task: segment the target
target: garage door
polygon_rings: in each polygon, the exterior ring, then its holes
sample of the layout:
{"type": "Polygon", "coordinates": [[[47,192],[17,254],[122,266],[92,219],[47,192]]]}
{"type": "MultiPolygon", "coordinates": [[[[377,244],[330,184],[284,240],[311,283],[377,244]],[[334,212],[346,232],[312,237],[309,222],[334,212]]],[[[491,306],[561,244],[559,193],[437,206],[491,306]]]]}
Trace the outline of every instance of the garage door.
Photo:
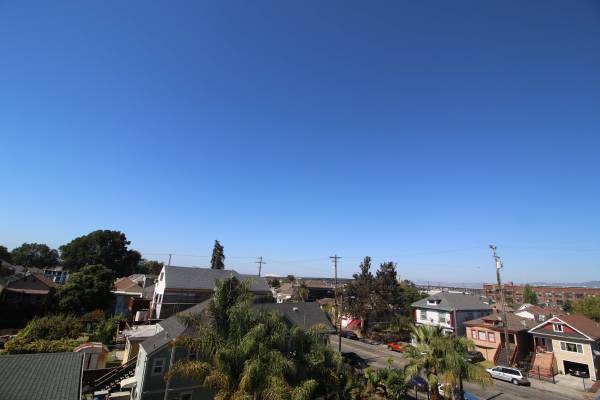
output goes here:
{"type": "Polygon", "coordinates": [[[570,374],[583,377],[589,377],[589,369],[587,364],[578,363],[576,362],[564,361],[564,370],[566,374],[570,374]]]}

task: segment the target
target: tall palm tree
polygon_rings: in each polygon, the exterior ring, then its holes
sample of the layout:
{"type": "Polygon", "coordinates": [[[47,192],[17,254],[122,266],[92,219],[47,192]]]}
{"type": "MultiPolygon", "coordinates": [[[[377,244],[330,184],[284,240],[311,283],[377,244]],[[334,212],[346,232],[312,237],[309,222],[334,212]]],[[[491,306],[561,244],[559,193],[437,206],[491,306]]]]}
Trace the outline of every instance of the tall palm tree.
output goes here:
{"type": "Polygon", "coordinates": [[[444,366],[444,347],[441,342],[445,339],[441,329],[438,327],[420,325],[414,326],[411,335],[413,341],[413,345],[408,347],[406,352],[408,364],[405,368],[405,372],[406,380],[419,376],[425,379],[428,385],[431,400],[436,400],[439,398],[438,385],[440,382],[440,374],[443,370],[444,366]]]}

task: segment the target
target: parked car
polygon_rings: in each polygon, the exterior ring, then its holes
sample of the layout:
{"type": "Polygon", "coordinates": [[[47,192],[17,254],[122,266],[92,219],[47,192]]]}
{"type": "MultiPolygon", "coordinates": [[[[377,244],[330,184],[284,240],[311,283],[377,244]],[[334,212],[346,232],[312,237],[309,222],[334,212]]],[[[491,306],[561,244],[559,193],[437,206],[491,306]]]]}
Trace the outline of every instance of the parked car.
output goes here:
{"type": "Polygon", "coordinates": [[[364,369],[368,367],[368,363],[361,357],[357,354],[353,352],[343,352],[342,355],[343,359],[351,366],[354,368],[359,369],[364,369]]]}
{"type": "Polygon", "coordinates": [[[395,342],[393,342],[387,343],[387,347],[388,349],[393,351],[400,352],[404,350],[404,343],[397,341],[395,342]]]}
{"type": "Polygon", "coordinates": [[[428,385],[425,379],[421,377],[412,377],[410,381],[409,386],[413,388],[415,388],[420,391],[427,391],[428,389],[428,385]]]}
{"type": "Polygon", "coordinates": [[[482,353],[478,351],[470,351],[466,354],[468,355],[464,358],[469,362],[472,363],[477,363],[485,360],[485,359],[482,353]]]}
{"type": "Polygon", "coordinates": [[[358,340],[359,338],[353,331],[343,330],[342,329],[341,335],[342,337],[347,338],[353,340],[358,340]]]}
{"type": "Polygon", "coordinates": [[[500,366],[496,366],[496,367],[485,369],[490,375],[493,378],[510,382],[516,385],[523,384],[528,384],[529,382],[526,376],[518,369],[510,367],[500,366]]]}

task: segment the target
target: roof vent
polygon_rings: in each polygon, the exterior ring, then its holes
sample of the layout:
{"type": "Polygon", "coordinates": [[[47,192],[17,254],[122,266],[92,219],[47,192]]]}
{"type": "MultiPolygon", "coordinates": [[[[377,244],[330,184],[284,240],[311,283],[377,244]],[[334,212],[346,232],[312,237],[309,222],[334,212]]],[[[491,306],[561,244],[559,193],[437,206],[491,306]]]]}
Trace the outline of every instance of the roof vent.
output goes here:
{"type": "Polygon", "coordinates": [[[293,307],[293,311],[296,312],[300,311],[299,310],[299,308],[297,307],[293,307]]]}

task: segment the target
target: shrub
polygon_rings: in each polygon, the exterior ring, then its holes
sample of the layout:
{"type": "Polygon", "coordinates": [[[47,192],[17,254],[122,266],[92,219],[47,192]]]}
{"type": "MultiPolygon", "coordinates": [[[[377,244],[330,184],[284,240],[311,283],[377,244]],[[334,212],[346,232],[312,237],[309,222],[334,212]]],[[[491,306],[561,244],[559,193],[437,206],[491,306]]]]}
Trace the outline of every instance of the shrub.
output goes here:
{"type": "Polygon", "coordinates": [[[55,340],[74,339],[78,338],[82,332],[82,326],[78,318],[72,315],[57,314],[34,318],[17,334],[17,338],[26,342],[31,342],[39,340],[44,340],[51,341],[55,340]]]}

